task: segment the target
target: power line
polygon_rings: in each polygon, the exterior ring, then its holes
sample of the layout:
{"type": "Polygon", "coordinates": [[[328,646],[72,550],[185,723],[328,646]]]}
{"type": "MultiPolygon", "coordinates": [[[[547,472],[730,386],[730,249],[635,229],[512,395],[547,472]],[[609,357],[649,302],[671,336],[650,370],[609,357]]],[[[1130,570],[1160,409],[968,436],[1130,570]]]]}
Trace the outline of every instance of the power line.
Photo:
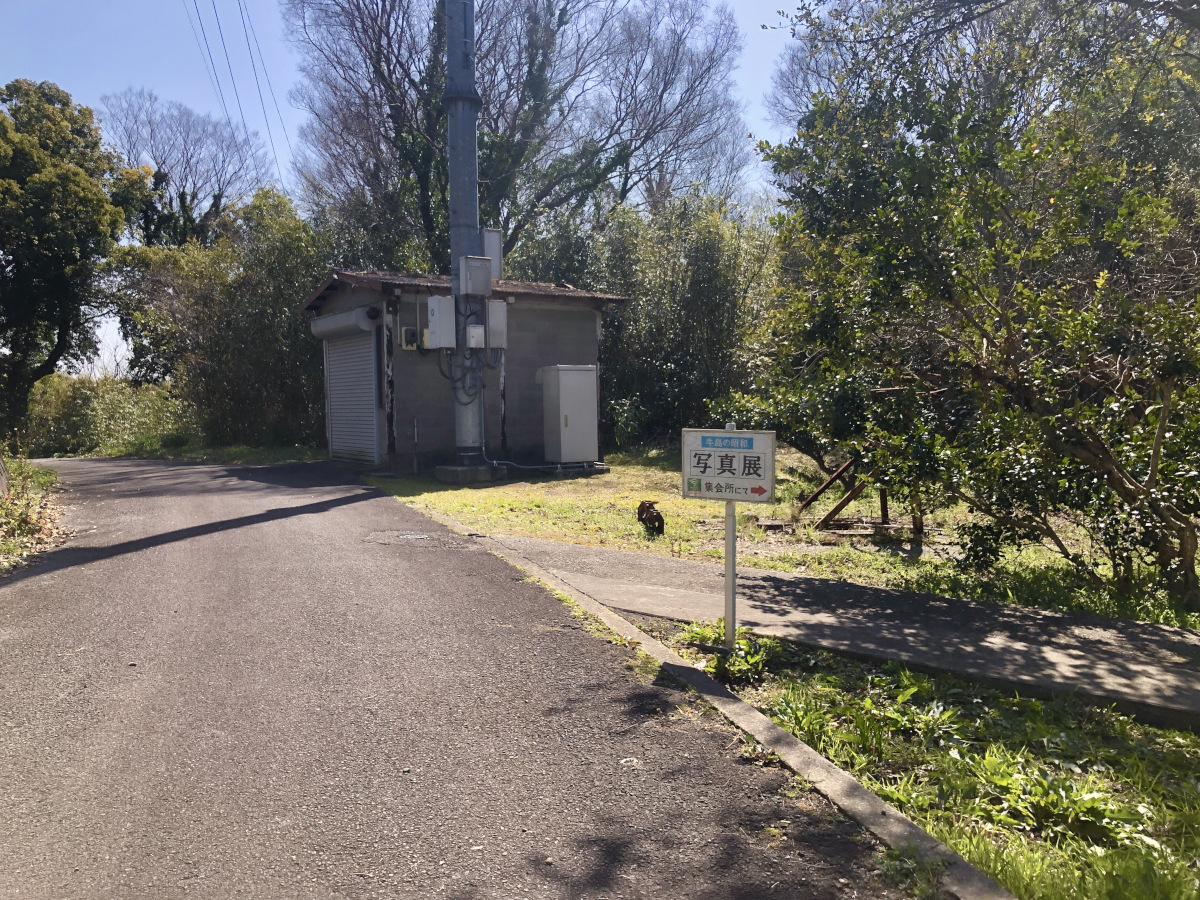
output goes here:
{"type": "Polygon", "coordinates": [[[246,6],[246,15],[255,46],[258,52],[259,59],[262,64],[263,72],[268,84],[269,92],[272,98],[285,140],[288,146],[289,156],[294,163],[295,155],[290,140],[286,124],[284,120],[273,88],[268,69],[265,62],[257,36],[252,17],[248,6],[246,6]]]}
{"type": "Polygon", "coordinates": [[[235,133],[220,83],[207,35],[198,5],[198,0],[192,0],[195,10],[209,63],[216,78],[216,87],[219,100],[231,131],[235,133]]]}
{"type": "Polygon", "coordinates": [[[243,0],[237,0],[249,57],[251,62],[257,91],[264,116],[264,123],[266,127],[270,144],[281,186],[283,182],[282,170],[279,161],[267,112],[252,48],[250,40],[243,0]]]}
{"type": "Polygon", "coordinates": [[[226,43],[223,34],[223,30],[220,21],[215,0],[211,0],[219,35],[226,60],[232,86],[239,111],[239,113],[248,144],[252,143],[241,102],[226,43]]]}
{"type": "Polygon", "coordinates": [[[207,75],[210,81],[210,85],[214,88],[214,93],[217,93],[217,83],[205,57],[204,48],[200,40],[200,36],[192,19],[191,12],[187,4],[187,0],[180,0],[183,7],[191,29],[207,75]]]}

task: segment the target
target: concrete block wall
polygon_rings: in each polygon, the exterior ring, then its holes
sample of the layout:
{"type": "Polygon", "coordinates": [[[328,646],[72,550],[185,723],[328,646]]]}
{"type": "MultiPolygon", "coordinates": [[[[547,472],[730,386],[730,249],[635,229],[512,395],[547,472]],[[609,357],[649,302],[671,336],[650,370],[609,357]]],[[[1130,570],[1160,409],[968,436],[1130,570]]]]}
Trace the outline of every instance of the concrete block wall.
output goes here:
{"type": "MultiPolygon", "coordinates": [[[[588,304],[577,301],[553,302],[518,300],[509,306],[509,345],[505,365],[506,431],[509,458],[517,462],[544,462],[542,386],[535,381],[538,368],[553,365],[596,365],[598,361],[598,312],[588,304]]],[[[500,448],[498,389],[498,373],[490,370],[487,374],[487,434],[489,448],[500,448]]]]}
{"type": "MultiPolygon", "coordinates": [[[[599,311],[589,302],[576,300],[552,301],[518,299],[508,307],[508,346],[504,370],[505,396],[505,422],[502,436],[500,370],[485,370],[485,431],[489,458],[507,458],[519,462],[540,462],[544,460],[543,437],[542,385],[536,383],[536,371],[543,366],[563,364],[597,365],[599,311]]],[[[400,327],[426,327],[423,298],[405,295],[397,305],[392,363],[395,392],[395,453],[391,462],[397,471],[412,471],[414,456],[421,471],[452,460],[454,452],[454,400],[449,382],[438,372],[438,353],[400,350],[400,327]]]]}

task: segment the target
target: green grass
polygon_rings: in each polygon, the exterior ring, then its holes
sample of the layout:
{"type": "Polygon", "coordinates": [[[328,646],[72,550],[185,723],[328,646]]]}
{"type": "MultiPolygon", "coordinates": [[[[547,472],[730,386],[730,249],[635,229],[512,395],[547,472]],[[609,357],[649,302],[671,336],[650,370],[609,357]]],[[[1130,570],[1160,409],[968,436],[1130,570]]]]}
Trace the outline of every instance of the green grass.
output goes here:
{"type": "Polygon", "coordinates": [[[0,574],[8,572],[39,551],[48,547],[54,538],[57,512],[50,503],[50,492],[57,480],[57,474],[50,468],[33,466],[26,460],[18,458],[5,458],[10,478],[10,488],[8,493],[0,497],[0,574]]]}
{"type": "MultiPolygon", "coordinates": [[[[1062,610],[1081,611],[1187,627],[1200,627],[1200,613],[1184,611],[1159,592],[1141,591],[1124,597],[1088,586],[1068,563],[1048,548],[1034,547],[1007,554],[991,572],[967,571],[956,563],[955,527],[970,520],[961,506],[927,515],[925,539],[916,543],[906,531],[890,537],[847,537],[816,531],[811,524],[837,501],[838,489],[831,490],[798,518],[795,499],[805,497],[824,479],[786,448],[780,452],[775,504],[739,504],[739,565],[869,585],[1062,610]],[[795,522],[793,534],[765,530],[761,521],[795,522]]],[[[610,473],[573,479],[534,478],[476,487],[451,487],[426,477],[378,478],[372,482],[416,507],[442,513],[480,532],[538,538],[709,561],[724,561],[724,503],[682,499],[678,452],[651,450],[607,457],[610,473]],[[655,500],[667,523],[663,537],[649,537],[636,520],[636,505],[643,499],[655,500]]],[[[876,516],[878,494],[868,490],[841,515],[850,518],[876,516]]],[[[893,503],[893,518],[900,514],[899,504],[893,503]]]]}
{"type": "Polygon", "coordinates": [[[1200,736],[1146,726],[1112,710],[1093,707],[1067,696],[1045,702],[951,677],[916,674],[897,664],[872,664],[767,638],[739,640],[743,655],[764,660],[755,672],[724,672],[713,656],[696,647],[721,639],[721,624],[702,623],[684,628],[673,642],[687,657],[704,660],[709,671],[722,675],[746,699],[781,725],[859,779],[1023,900],[1196,900],[1200,892],[1200,736]]]}

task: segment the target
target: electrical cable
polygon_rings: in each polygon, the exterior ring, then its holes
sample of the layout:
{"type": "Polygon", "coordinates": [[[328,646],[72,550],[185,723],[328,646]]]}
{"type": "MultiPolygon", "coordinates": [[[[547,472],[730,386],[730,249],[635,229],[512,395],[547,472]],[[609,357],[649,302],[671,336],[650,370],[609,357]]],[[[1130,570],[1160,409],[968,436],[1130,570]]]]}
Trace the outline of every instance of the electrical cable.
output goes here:
{"type": "Polygon", "coordinates": [[[247,5],[246,16],[263,71],[272,98],[285,140],[288,146],[289,155],[294,165],[295,156],[286,125],[284,121],[270,77],[268,68],[265,62],[257,36],[250,10],[247,5]]]}
{"type": "Polygon", "coordinates": [[[264,116],[264,123],[267,129],[268,137],[281,185],[283,181],[282,169],[279,161],[267,112],[252,48],[250,40],[243,0],[237,0],[243,28],[243,32],[251,64],[257,91],[264,116]]]}
{"type": "Polygon", "coordinates": [[[219,35],[226,60],[232,86],[244,131],[248,144],[252,143],[240,99],[240,95],[236,85],[236,80],[233,72],[230,58],[224,37],[215,0],[211,0],[219,35]]]}
{"type": "Polygon", "coordinates": [[[187,0],[180,0],[183,7],[198,50],[207,76],[214,90],[214,94],[218,93],[218,85],[208,64],[205,57],[204,47],[201,43],[200,37],[188,6],[187,0]]]}
{"type": "Polygon", "coordinates": [[[231,131],[236,135],[220,83],[219,75],[217,72],[206,30],[198,6],[198,0],[192,0],[199,24],[209,63],[216,78],[216,86],[219,100],[231,131]]]}

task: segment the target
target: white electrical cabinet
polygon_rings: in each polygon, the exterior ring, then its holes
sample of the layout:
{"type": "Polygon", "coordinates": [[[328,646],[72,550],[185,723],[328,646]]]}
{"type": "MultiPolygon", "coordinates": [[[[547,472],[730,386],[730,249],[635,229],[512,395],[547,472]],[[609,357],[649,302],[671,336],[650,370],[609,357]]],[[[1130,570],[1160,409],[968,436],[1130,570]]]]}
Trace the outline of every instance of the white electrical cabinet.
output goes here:
{"type": "Polygon", "coordinates": [[[545,458],[547,462],[560,463],[593,462],[598,461],[598,379],[596,366],[560,365],[540,368],[536,374],[543,387],[544,431],[545,458]]]}
{"type": "Polygon", "coordinates": [[[428,300],[428,312],[427,319],[428,323],[426,349],[455,349],[457,344],[456,337],[455,302],[453,297],[437,296],[430,296],[428,300]]]}

